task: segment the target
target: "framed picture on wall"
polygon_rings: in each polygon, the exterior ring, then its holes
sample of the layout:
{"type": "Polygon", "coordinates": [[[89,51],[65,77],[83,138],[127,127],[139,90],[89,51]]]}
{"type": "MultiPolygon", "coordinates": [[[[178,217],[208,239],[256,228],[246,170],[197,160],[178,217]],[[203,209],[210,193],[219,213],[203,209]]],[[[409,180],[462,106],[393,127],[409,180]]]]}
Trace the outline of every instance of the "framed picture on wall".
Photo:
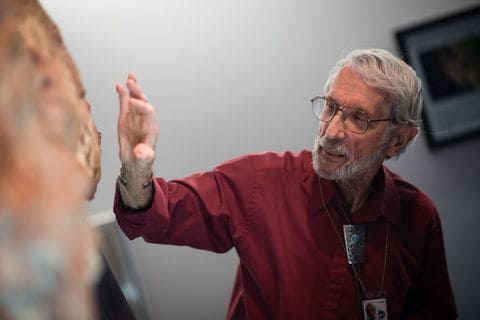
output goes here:
{"type": "Polygon", "coordinates": [[[480,132],[480,6],[438,19],[416,25],[396,31],[396,39],[405,59],[416,71],[423,84],[424,107],[423,111],[424,129],[430,146],[437,147],[457,140],[476,135],[480,132]]]}

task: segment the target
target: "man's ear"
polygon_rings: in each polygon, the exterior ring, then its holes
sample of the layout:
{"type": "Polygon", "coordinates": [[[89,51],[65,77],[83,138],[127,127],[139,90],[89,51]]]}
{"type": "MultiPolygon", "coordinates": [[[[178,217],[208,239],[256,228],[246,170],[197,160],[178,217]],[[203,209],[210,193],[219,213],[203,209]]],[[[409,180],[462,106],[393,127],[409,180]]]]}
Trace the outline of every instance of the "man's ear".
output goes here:
{"type": "Polygon", "coordinates": [[[401,126],[396,129],[393,136],[387,149],[387,158],[391,158],[399,155],[418,133],[418,128],[410,126],[401,126]]]}

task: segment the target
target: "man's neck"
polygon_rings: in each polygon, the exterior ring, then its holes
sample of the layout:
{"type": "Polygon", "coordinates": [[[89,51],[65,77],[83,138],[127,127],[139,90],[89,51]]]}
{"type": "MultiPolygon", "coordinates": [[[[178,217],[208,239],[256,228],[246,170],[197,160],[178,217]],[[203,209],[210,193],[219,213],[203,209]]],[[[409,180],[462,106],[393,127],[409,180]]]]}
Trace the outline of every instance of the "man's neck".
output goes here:
{"type": "Polygon", "coordinates": [[[335,181],[339,187],[341,193],[349,212],[354,213],[364,205],[369,197],[372,190],[374,186],[374,179],[378,172],[378,169],[366,173],[354,179],[338,180],[335,181]]]}

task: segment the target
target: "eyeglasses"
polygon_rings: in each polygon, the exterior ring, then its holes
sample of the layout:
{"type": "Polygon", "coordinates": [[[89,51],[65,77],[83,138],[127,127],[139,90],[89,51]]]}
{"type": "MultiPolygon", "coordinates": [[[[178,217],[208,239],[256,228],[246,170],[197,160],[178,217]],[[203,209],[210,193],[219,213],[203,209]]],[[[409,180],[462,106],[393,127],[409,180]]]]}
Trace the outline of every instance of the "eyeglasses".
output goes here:
{"type": "Polygon", "coordinates": [[[369,115],[363,110],[358,108],[341,106],[334,101],[323,96],[318,96],[311,99],[313,113],[316,118],[323,122],[327,123],[331,121],[336,114],[340,111],[341,115],[340,117],[343,123],[348,130],[354,133],[361,134],[365,133],[368,129],[371,123],[375,122],[390,121],[396,124],[396,118],[370,119],[369,115]]]}

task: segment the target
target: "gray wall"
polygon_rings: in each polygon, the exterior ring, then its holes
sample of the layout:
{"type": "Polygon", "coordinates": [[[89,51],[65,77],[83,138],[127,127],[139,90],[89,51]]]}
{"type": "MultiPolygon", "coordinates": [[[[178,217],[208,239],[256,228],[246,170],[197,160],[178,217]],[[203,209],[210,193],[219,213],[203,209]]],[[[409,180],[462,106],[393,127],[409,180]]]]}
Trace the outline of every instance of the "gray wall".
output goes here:
{"type": "MultiPolygon", "coordinates": [[[[99,128],[103,133],[103,175],[96,198],[90,205],[91,212],[108,210],[112,207],[113,189],[119,166],[116,134],[117,100],[114,90],[115,82],[123,82],[128,72],[135,71],[151,102],[156,106],[161,132],[157,147],[156,174],[172,178],[207,169],[220,162],[241,154],[255,151],[311,148],[317,124],[310,113],[309,98],[320,92],[329,69],[345,48],[378,47],[397,52],[392,31],[402,27],[479,3],[471,0],[365,0],[361,1],[277,0],[124,0],[80,1],[42,0],[44,5],[59,25],[82,74],[99,128]]],[[[422,188],[436,201],[442,217],[449,265],[461,319],[477,319],[480,260],[477,255],[480,242],[479,167],[480,139],[469,140],[434,152],[428,149],[422,135],[411,150],[397,161],[389,163],[395,170],[422,188]]],[[[141,281],[151,319],[222,319],[225,313],[237,260],[234,252],[218,255],[186,248],[145,244],[142,240],[136,240],[126,245],[141,281]]]]}

